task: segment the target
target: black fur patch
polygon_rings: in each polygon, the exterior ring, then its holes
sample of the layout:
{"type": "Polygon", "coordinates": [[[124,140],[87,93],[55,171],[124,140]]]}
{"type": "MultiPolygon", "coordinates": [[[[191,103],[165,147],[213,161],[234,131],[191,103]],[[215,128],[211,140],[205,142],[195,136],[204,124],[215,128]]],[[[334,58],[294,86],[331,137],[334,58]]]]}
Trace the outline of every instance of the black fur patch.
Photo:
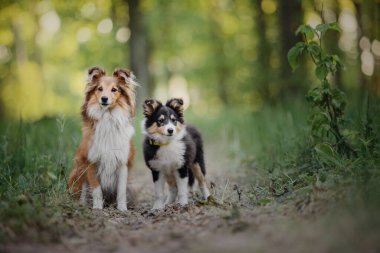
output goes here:
{"type": "MultiPolygon", "coordinates": [[[[168,124],[169,120],[173,121],[173,116],[175,120],[183,124],[184,122],[182,118],[178,115],[176,111],[175,111],[171,108],[167,106],[160,106],[148,117],[146,117],[145,126],[147,129],[155,123],[157,123],[158,128],[160,126],[168,124]],[[163,120],[165,121],[161,121],[161,118],[165,119],[163,120]]],[[[176,126],[176,121],[172,123],[176,126]]]]}

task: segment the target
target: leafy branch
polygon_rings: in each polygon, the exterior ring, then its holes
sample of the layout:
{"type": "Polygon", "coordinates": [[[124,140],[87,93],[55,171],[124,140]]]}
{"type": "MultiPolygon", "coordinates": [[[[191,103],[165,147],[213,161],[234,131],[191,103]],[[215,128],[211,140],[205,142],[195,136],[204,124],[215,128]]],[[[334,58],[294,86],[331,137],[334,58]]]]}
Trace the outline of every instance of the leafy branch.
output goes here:
{"type": "Polygon", "coordinates": [[[299,65],[301,55],[305,54],[309,55],[315,66],[315,76],[320,80],[320,85],[310,90],[306,97],[307,101],[311,103],[312,107],[316,109],[314,114],[310,118],[311,129],[314,140],[325,142],[330,136],[334,136],[332,145],[337,149],[338,153],[349,156],[356,153],[347,142],[341,132],[341,124],[343,119],[346,102],[344,93],[336,87],[332,87],[328,80],[328,75],[334,75],[339,68],[343,68],[343,65],[338,55],[327,54],[322,48],[324,35],[330,30],[334,30],[340,33],[340,28],[336,22],[331,23],[323,23],[318,25],[314,28],[308,25],[302,25],[296,30],[296,34],[302,35],[303,40],[297,43],[288,51],[288,61],[293,70],[297,69],[299,65]]]}

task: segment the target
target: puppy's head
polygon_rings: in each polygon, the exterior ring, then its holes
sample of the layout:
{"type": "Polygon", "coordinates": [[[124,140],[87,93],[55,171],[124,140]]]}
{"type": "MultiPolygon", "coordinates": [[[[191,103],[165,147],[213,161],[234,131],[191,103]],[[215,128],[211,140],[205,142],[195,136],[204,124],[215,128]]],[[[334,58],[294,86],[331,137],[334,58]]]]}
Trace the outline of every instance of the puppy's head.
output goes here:
{"type": "Polygon", "coordinates": [[[167,143],[175,139],[179,139],[183,137],[185,128],[183,114],[183,100],[178,98],[174,98],[167,101],[164,106],[160,101],[153,99],[149,99],[144,101],[143,108],[143,113],[145,117],[143,124],[143,129],[146,134],[157,141],[161,143],[167,143]]]}
{"type": "Polygon", "coordinates": [[[98,67],[93,67],[88,70],[88,78],[85,92],[86,96],[84,105],[82,109],[82,113],[85,113],[90,106],[94,110],[111,110],[116,107],[120,107],[128,111],[131,116],[134,116],[135,108],[135,89],[136,84],[134,80],[134,75],[129,70],[117,69],[114,71],[112,76],[107,76],[105,71],[98,67]]]}

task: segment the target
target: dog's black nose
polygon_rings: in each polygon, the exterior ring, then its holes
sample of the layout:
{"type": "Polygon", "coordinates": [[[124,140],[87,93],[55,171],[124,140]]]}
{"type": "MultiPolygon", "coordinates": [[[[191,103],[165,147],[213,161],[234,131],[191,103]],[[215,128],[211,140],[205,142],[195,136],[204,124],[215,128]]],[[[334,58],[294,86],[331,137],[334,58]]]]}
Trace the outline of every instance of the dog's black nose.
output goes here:
{"type": "Polygon", "coordinates": [[[101,97],[102,104],[103,103],[107,103],[108,99],[108,97],[105,96],[101,97]]]}
{"type": "Polygon", "coordinates": [[[172,128],[168,128],[170,129],[167,129],[167,132],[170,134],[172,134],[174,130],[172,128]]]}

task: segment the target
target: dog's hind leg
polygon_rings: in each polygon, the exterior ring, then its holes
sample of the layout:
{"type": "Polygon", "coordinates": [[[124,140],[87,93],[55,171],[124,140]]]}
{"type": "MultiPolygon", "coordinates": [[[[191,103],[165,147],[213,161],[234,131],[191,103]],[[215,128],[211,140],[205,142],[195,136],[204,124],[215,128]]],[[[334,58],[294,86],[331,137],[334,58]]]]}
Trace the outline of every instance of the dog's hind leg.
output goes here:
{"type": "Polygon", "coordinates": [[[192,167],[192,171],[194,175],[197,180],[202,193],[203,198],[206,200],[210,195],[209,189],[208,189],[204,174],[199,164],[198,163],[194,163],[192,167]]]}

